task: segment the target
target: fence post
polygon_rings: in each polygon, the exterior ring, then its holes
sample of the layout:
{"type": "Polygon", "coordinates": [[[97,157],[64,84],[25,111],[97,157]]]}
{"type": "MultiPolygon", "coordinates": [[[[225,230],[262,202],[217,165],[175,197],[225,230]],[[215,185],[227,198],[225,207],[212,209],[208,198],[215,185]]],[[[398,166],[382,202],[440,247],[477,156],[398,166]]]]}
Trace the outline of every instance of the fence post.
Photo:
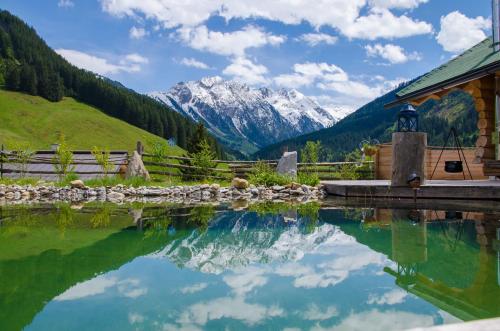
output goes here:
{"type": "Polygon", "coordinates": [[[4,156],[4,146],[2,143],[1,147],[0,158],[0,178],[3,179],[3,172],[4,156]]]}
{"type": "Polygon", "coordinates": [[[142,157],[143,153],[144,153],[144,146],[141,141],[137,141],[136,150],[138,154],[142,157]]]}

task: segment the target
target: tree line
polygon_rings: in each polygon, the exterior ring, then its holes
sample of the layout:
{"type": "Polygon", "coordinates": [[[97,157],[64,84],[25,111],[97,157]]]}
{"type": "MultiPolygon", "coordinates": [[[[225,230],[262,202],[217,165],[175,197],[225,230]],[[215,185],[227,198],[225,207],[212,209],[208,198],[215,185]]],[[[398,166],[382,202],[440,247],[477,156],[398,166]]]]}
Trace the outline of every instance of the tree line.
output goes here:
{"type": "MultiPolygon", "coordinates": [[[[125,88],[117,83],[88,71],[76,68],[54,51],[37,35],[36,31],[21,20],[7,11],[0,11],[0,84],[9,90],[22,92],[41,97],[53,102],[59,101],[65,96],[72,97],[79,101],[97,108],[109,115],[167,139],[173,138],[181,148],[187,148],[190,137],[196,133],[196,127],[195,123],[149,97],[125,88]]],[[[221,147],[211,135],[207,135],[207,139],[214,153],[220,158],[224,158],[224,153],[221,147]]]]}

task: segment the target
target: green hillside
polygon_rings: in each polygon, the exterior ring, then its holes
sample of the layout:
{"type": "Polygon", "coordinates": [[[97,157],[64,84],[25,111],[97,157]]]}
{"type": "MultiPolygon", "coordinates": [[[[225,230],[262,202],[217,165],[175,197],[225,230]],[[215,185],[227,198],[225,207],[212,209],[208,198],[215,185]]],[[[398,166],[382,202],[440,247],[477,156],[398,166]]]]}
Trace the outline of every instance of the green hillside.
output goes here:
{"type": "MultiPolygon", "coordinates": [[[[79,149],[90,149],[94,146],[98,146],[118,150],[131,150],[135,148],[136,142],[140,140],[146,144],[156,141],[166,141],[161,138],[115,118],[109,116],[94,108],[67,97],[58,102],[50,102],[40,97],[10,91],[0,90],[0,139],[0,143],[9,145],[12,140],[29,142],[34,149],[46,149],[56,141],[57,132],[64,133],[72,148],[79,149]]],[[[178,147],[171,147],[171,154],[180,154],[184,151],[178,147]]]]}
{"type": "MultiPolygon", "coordinates": [[[[102,77],[92,72],[80,69],[72,65],[50,48],[34,29],[17,17],[4,10],[0,10],[0,85],[11,91],[15,91],[42,97],[47,100],[55,102],[61,101],[65,97],[71,97],[85,104],[96,108],[108,115],[121,120],[163,138],[174,138],[180,147],[187,148],[188,143],[196,131],[197,124],[149,97],[135,92],[114,81],[102,77]]],[[[224,152],[213,136],[206,136],[217,157],[224,157],[224,152]]],[[[87,128],[81,127],[80,132],[87,128]]],[[[117,141],[121,137],[116,135],[117,141]]]]}
{"type": "MultiPolygon", "coordinates": [[[[289,150],[301,150],[307,141],[321,141],[324,148],[320,159],[327,161],[343,161],[346,155],[359,147],[360,142],[366,139],[376,139],[383,143],[390,142],[392,133],[395,129],[399,107],[385,110],[384,105],[394,100],[397,92],[405,86],[404,84],[394,90],[370,102],[331,127],[281,142],[267,147],[254,154],[255,159],[274,159],[280,156],[286,146],[289,150]]],[[[464,146],[473,146],[477,138],[477,115],[471,97],[465,93],[457,91],[449,94],[438,101],[431,100],[423,104],[417,109],[420,116],[420,131],[428,133],[428,145],[441,146],[446,138],[451,127],[455,127],[464,146]]]]}

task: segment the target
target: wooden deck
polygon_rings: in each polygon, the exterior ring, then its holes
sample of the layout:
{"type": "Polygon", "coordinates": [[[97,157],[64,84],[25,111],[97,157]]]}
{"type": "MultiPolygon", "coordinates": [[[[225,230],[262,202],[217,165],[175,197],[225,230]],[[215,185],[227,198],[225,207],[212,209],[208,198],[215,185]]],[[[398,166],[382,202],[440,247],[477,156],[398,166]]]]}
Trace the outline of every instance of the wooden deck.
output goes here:
{"type": "Polygon", "coordinates": [[[350,197],[381,198],[403,198],[412,199],[416,196],[419,199],[456,199],[479,200],[500,200],[500,181],[480,180],[436,180],[426,181],[426,184],[414,192],[414,190],[408,187],[390,187],[390,180],[340,180],[338,181],[323,181],[328,193],[335,196],[350,197]]]}

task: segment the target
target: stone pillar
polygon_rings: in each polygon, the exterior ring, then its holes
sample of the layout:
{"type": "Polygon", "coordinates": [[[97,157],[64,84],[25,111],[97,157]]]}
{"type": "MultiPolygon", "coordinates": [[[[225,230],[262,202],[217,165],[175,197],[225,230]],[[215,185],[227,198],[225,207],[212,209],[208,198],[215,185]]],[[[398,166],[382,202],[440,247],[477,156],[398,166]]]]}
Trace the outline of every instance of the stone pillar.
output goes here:
{"type": "Polygon", "coordinates": [[[292,177],[296,177],[297,175],[297,152],[295,151],[293,152],[285,152],[281,158],[280,159],[277,166],[277,172],[280,174],[287,175],[292,177]]]}
{"type": "Polygon", "coordinates": [[[414,173],[421,178],[421,184],[425,184],[425,165],[427,141],[427,134],[422,132],[395,132],[392,136],[392,169],[391,186],[402,187],[406,187],[410,186],[407,182],[410,176],[414,173]]]}

